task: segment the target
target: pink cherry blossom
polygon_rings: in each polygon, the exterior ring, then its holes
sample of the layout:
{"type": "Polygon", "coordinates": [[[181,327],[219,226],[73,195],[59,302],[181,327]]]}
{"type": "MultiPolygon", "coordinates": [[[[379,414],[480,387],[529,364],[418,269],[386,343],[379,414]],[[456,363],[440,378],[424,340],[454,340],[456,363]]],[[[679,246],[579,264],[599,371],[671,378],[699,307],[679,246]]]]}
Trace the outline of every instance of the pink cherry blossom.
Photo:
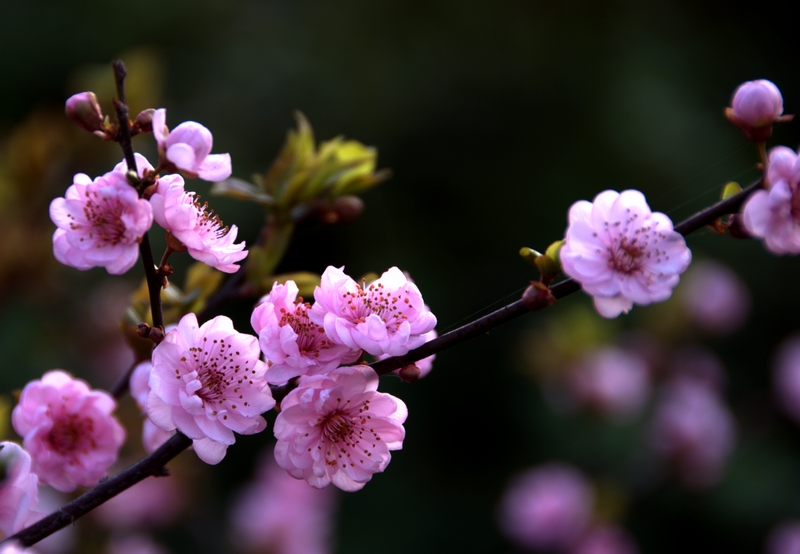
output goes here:
{"type": "Polygon", "coordinates": [[[111,414],[116,408],[116,400],[104,391],[90,390],[87,384],[60,370],[46,372],[41,380],[33,381],[26,385],[12,414],[12,422],[15,430],[24,440],[24,446],[31,456],[34,470],[41,481],[62,492],[70,492],[81,486],[92,486],[107,475],[108,468],[116,461],[119,450],[125,439],[125,430],[111,414]]]}
{"type": "Polygon", "coordinates": [[[649,396],[650,390],[650,377],[647,363],[635,354],[615,347],[607,347],[590,353],[583,359],[568,370],[568,380],[570,388],[581,404],[592,408],[603,414],[618,418],[630,417],[640,412],[649,396]]]}
{"type": "Polygon", "coordinates": [[[14,534],[42,517],[41,513],[34,511],[38,503],[38,479],[35,473],[31,473],[31,456],[18,445],[12,442],[2,441],[0,445],[0,467],[3,477],[0,483],[0,532],[7,536],[14,534]]]}
{"type": "Polygon", "coordinates": [[[772,124],[786,118],[780,118],[783,111],[783,102],[780,90],[771,82],[763,79],[745,82],[736,89],[731,101],[731,107],[726,109],[725,113],[729,120],[744,131],[747,137],[751,140],[762,142],[770,137],[772,124]]]}
{"type": "Polygon", "coordinates": [[[436,326],[436,318],[425,306],[418,288],[396,267],[389,269],[377,280],[362,287],[340,269],[329,266],[322,275],[320,286],[313,292],[316,301],[309,315],[313,322],[324,327],[325,332],[333,342],[345,345],[353,349],[361,349],[375,356],[383,355],[400,356],[426,342],[424,335],[436,326]]]}
{"type": "Polygon", "coordinates": [[[405,431],[402,425],[408,415],[406,405],[399,399],[388,394],[377,392],[378,375],[368,366],[339,367],[326,375],[301,376],[297,389],[292,390],[281,403],[281,411],[276,419],[274,432],[277,439],[275,457],[279,465],[296,478],[305,480],[314,487],[321,488],[331,483],[345,491],[359,490],[371,479],[373,474],[384,471],[391,458],[390,451],[402,448],[405,431]]]}
{"type": "Polygon", "coordinates": [[[560,550],[568,547],[574,543],[588,526],[594,502],[591,486],[583,474],[573,467],[561,464],[551,464],[532,469],[516,477],[509,485],[503,499],[498,515],[501,528],[510,539],[527,548],[560,550]]]}
{"type": "Polygon", "coordinates": [[[153,352],[153,365],[149,382],[151,390],[147,402],[147,413],[156,426],[167,431],[177,429],[193,440],[195,452],[206,463],[217,464],[224,458],[227,447],[235,442],[234,432],[241,434],[255,434],[265,429],[267,421],[260,415],[274,407],[275,403],[265,379],[266,364],[259,359],[261,355],[256,337],[236,332],[229,317],[218,316],[200,326],[195,315],[190,313],[183,317],[175,329],[169,332],[153,352]]]}
{"type": "MultiPolygon", "coordinates": [[[[50,218],[58,226],[53,236],[54,255],[60,263],[82,270],[104,266],[110,274],[122,274],[131,268],[137,260],[142,237],[152,225],[153,217],[151,206],[147,201],[139,198],[138,194],[125,177],[126,165],[120,164],[112,171],[92,180],[85,174],[76,174],[72,185],[67,190],[64,198],[56,198],[50,204],[50,218]]],[[[141,172],[149,166],[145,158],[137,154],[137,164],[141,172]]]]}
{"type": "MultiPolygon", "coordinates": [[[[130,377],[129,387],[131,394],[140,410],[146,414],[147,401],[150,391],[149,379],[152,368],[152,361],[144,361],[136,366],[130,377]]],[[[142,432],[142,440],[145,450],[149,453],[154,451],[168,440],[174,433],[170,431],[166,431],[158,427],[147,417],[144,418],[142,432]]]]}
{"type": "Polygon", "coordinates": [[[752,194],[743,207],[742,219],[746,228],[753,236],[764,239],[766,248],[775,254],[800,254],[800,194],[798,184],[800,180],[800,161],[797,154],[787,147],[779,146],[770,150],[766,184],[766,190],[759,190],[752,194]]]}
{"type": "Polygon", "coordinates": [[[638,554],[639,551],[633,539],[628,532],[620,527],[608,525],[602,525],[593,528],[584,535],[576,546],[568,552],[571,554],[638,554]]]}
{"type": "Polygon", "coordinates": [[[735,445],[735,428],[732,414],[723,402],[718,392],[708,385],[704,379],[697,379],[686,376],[678,376],[666,384],[654,411],[651,438],[656,451],[673,463],[681,480],[690,487],[703,488],[717,483],[723,476],[725,464],[735,445]]]}
{"type": "Polygon", "coordinates": [[[199,177],[205,180],[214,182],[221,181],[228,178],[232,171],[230,154],[210,154],[213,142],[213,138],[211,132],[201,124],[191,121],[182,123],[170,132],[166,124],[166,109],[159,109],[154,112],[152,119],[152,129],[157,142],[162,165],[172,165],[191,178],[199,177]]]}
{"type": "Polygon", "coordinates": [[[336,506],[336,500],[333,489],[316,489],[299,480],[292,477],[276,464],[271,452],[260,464],[257,478],[240,491],[230,517],[233,531],[231,535],[251,552],[274,552],[284,554],[324,554],[333,552],[332,534],[334,525],[333,517],[336,506]]]}
{"type": "Polygon", "coordinates": [[[595,308],[603,317],[612,318],[630,310],[634,304],[646,305],[667,300],[691,261],[691,253],[681,235],[673,230],[672,222],[665,214],[651,211],[641,192],[630,189],[622,192],[607,190],[597,195],[593,202],[577,201],[570,209],[565,241],[560,253],[564,273],[579,282],[585,292],[594,297],[595,308]]]}
{"type": "Polygon", "coordinates": [[[750,308],[750,294],[746,285],[731,269],[717,262],[704,261],[694,265],[685,275],[681,298],[685,310],[693,322],[704,331],[720,335],[735,332],[743,326],[749,314],[750,308]]]}
{"type": "Polygon", "coordinates": [[[297,299],[298,289],[294,281],[289,280],[284,284],[275,283],[270,293],[263,297],[251,316],[251,325],[258,335],[261,349],[270,365],[266,375],[269,383],[282,384],[295,376],[325,373],[345,363],[354,362],[361,354],[361,350],[334,343],[327,337],[323,328],[309,319],[310,304],[297,299]]]}
{"type": "Polygon", "coordinates": [[[233,273],[239,269],[238,262],[247,256],[244,241],[234,245],[238,231],[237,226],[225,227],[219,217],[208,209],[207,203],[201,205],[195,193],[184,191],[184,180],[178,175],[169,175],[160,179],[155,192],[150,199],[155,221],[186,247],[190,255],[197,260],[224,272],[233,273]]]}

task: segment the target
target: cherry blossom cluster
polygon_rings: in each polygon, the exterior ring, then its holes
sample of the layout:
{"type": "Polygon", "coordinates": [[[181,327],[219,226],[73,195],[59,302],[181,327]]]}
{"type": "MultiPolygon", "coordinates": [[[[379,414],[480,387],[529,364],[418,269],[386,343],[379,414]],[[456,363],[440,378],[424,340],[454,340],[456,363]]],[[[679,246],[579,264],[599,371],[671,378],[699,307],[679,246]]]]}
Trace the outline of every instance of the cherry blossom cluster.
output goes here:
{"type": "MultiPolygon", "coordinates": [[[[375,357],[403,355],[431,339],[436,318],[424,303],[417,287],[397,268],[391,268],[373,282],[360,285],[338,268],[328,267],[314,293],[315,302],[312,306],[299,298],[296,283],[275,284],[254,310],[251,321],[268,364],[267,381],[279,385],[296,378],[297,386],[283,400],[275,425],[277,463],[292,475],[320,488],[332,483],[343,490],[352,491],[362,488],[374,473],[383,471],[391,459],[390,451],[401,448],[405,433],[402,425],[407,417],[407,408],[399,398],[377,391],[378,377],[374,370],[365,365],[347,366],[367,353],[375,357]]],[[[430,360],[420,364],[429,371],[430,360]]]]}
{"type": "MultiPolygon", "coordinates": [[[[175,251],[187,251],[193,258],[230,274],[239,268],[238,262],[247,256],[244,242],[235,243],[238,231],[235,225],[228,227],[192,192],[185,190],[185,182],[179,172],[188,177],[216,181],[224,180],[231,175],[231,163],[229,154],[210,154],[213,140],[209,129],[196,122],[184,122],[170,132],[166,124],[166,110],[160,109],[150,114],[152,131],[156,139],[159,153],[159,166],[155,169],[143,155],[135,154],[136,174],[148,186],[135,188],[130,180],[127,163],[123,161],[111,171],[94,179],[83,173],[77,174],[64,197],[53,200],[50,207],[50,216],[57,228],[53,236],[54,255],[61,263],[83,270],[103,266],[111,274],[126,273],[137,261],[140,242],[154,221],[166,230],[170,248],[175,251]]],[[[75,116],[81,105],[91,104],[86,98],[87,93],[81,93],[67,101],[67,114],[75,116]]]]}

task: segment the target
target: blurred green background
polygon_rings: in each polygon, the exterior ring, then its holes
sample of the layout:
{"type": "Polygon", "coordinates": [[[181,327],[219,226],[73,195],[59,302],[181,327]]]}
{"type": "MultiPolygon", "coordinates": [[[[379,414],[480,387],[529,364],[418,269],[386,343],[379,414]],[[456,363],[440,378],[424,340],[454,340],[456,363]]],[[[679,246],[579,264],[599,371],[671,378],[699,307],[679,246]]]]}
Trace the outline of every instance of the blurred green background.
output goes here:
{"type": "MultiPolygon", "coordinates": [[[[365,195],[366,210],[360,219],[341,226],[304,225],[280,269],[322,271],[328,265],[344,266],[354,276],[396,265],[411,273],[445,332],[517,296],[536,272],[516,255],[522,245],[542,250],[564,234],[568,206],[608,188],[643,190],[652,208],[678,221],[716,200],[725,181],[748,183],[757,178],[755,149],[721,114],[737,84],[766,77],[782,89],[787,114],[800,110],[796,31],[781,2],[755,8],[751,2],[635,1],[541,1],[265,2],[237,0],[79,2],[9,0],[0,7],[0,249],[0,390],[7,393],[57,366],[107,388],[126,367],[110,345],[116,320],[139,277],[138,266],[123,278],[60,267],[52,259],[47,205],[70,185],[72,173],[102,174],[121,158],[117,145],[83,135],[62,117],[65,97],[90,87],[106,102],[111,96],[110,60],[121,56],[130,70],[134,109],[168,107],[168,125],[195,119],[213,130],[216,152],[231,152],[236,177],[264,172],[278,151],[298,109],[307,114],[319,141],[342,134],[379,148],[379,167],[391,168],[394,177],[365,195]]],[[[557,415],[545,404],[521,357],[527,339],[567,305],[529,316],[439,356],[430,377],[410,386],[388,378],[382,387],[408,403],[407,441],[387,470],[359,493],[343,495],[336,536],[339,552],[514,552],[496,528],[495,511],[507,481],[516,471],[554,459],[574,463],[594,478],[611,480],[625,492],[628,508],[619,517],[645,553],[759,551],[772,524],[800,514],[800,432],[772,408],[768,371],[775,346],[797,328],[799,260],[769,256],[760,244],[700,231],[688,241],[695,258],[717,258],[734,267],[750,286],[754,304],[749,326],[731,337],[709,342],[729,370],[727,395],[737,420],[740,439],[724,482],[705,492],[691,492],[674,482],[653,480],[640,458],[643,422],[610,423],[586,415],[557,415]]],[[[175,552],[225,552],[228,494],[244,481],[259,451],[274,439],[268,434],[241,438],[218,467],[187,470],[205,473],[200,496],[208,500],[174,532],[160,537],[175,552]]],[[[212,207],[248,241],[256,237],[262,216],[257,206],[213,197],[212,207]]],[[[800,122],[778,126],[771,144],[798,145],[800,122]]],[[[646,309],[638,308],[618,326],[656,328],[646,309]]],[[[239,330],[249,331],[247,306],[232,307],[239,330]]],[[[134,145],[153,159],[152,139],[144,137],[134,145]]],[[[577,294],[562,304],[589,304],[577,294]]]]}

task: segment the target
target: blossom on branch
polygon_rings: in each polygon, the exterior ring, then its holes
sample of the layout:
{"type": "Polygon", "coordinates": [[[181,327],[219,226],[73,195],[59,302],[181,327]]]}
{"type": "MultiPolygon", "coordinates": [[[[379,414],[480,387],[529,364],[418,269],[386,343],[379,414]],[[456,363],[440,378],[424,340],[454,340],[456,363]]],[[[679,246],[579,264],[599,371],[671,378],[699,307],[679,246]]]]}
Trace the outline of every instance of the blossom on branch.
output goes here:
{"type": "Polygon", "coordinates": [[[594,297],[594,305],[602,317],[612,318],[630,310],[634,304],[646,305],[667,300],[691,261],[691,253],[681,235],[673,230],[672,222],[665,214],[651,211],[642,193],[634,190],[619,192],[608,190],[597,195],[593,202],[579,201],[573,204],[569,212],[569,224],[560,254],[564,272],[581,284],[584,291],[594,297]]]}
{"type": "Polygon", "coordinates": [[[398,268],[394,267],[383,273],[381,277],[368,285],[360,286],[340,269],[329,266],[322,275],[320,286],[313,292],[316,302],[309,314],[312,321],[324,328],[325,332],[332,341],[356,349],[361,349],[375,356],[383,355],[400,356],[426,342],[426,334],[436,326],[436,318],[425,305],[418,288],[398,268]]]}
{"type": "Polygon", "coordinates": [[[277,441],[275,448],[275,460],[295,478],[304,479],[312,486],[322,488],[331,483],[345,491],[358,491],[371,479],[373,474],[384,471],[391,458],[390,451],[401,449],[405,433],[403,426],[408,414],[406,406],[401,400],[388,394],[377,392],[378,375],[368,366],[349,366],[336,369],[326,375],[302,376],[298,386],[283,399],[280,413],[276,418],[274,431],[277,441]]]}
{"type": "Polygon", "coordinates": [[[169,332],[153,352],[153,365],[149,382],[151,390],[147,402],[147,413],[155,425],[167,431],[177,429],[193,440],[195,451],[202,460],[210,464],[217,464],[224,458],[227,447],[235,442],[234,432],[241,434],[255,434],[265,429],[267,423],[261,414],[273,408],[275,403],[265,379],[266,364],[259,359],[261,355],[256,337],[236,332],[229,317],[218,316],[200,326],[195,315],[191,313],[183,317],[175,329],[169,332]]]}
{"type": "MultiPolygon", "coordinates": [[[[128,181],[125,174],[127,167],[124,163],[116,166],[114,170],[92,180],[85,174],[76,174],[72,185],[67,190],[64,198],[56,198],[50,204],[50,218],[58,226],[53,236],[54,255],[60,263],[82,270],[104,266],[110,274],[122,274],[129,270],[137,260],[142,237],[152,225],[153,215],[150,203],[140,198],[136,190],[128,181]]],[[[140,173],[149,166],[145,158],[137,154],[137,164],[140,168],[140,173]]]]}
{"type": "Polygon", "coordinates": [[[32,381],[26,385],[12,414],[12,422],[15,430],[24,440],[24,446],[31,455],[34,471],[42,482],[62,492],[71,492],[79,486],[94,486],[99,480],[107,475],[108,468],[116,461],[119,450],[125,439],[125,430],[111,414],[116,408],[116,400],[105,392],[90,389],[84,381],[76,379],[64,371],[54,370],[44,374],[41,380],[32,381]]]}
{"type": "Polygon", "coordinates": [[[753,236],[763,239],[767,249],[776,254],[800,254],[800,193],[798,185],[800,181],[800,160],[795,152],[785,146],[777,146],[770,151],[766,182],[766,190],[759,190],[752,194],[743,207],[743,222],[746,228],[753,236]]]}
{"type": "Polygon", "coordinates": [[[170,132],[166,124],[166,109],[157,109],[152,116],[152,129],[157,142],[162,166],[173,166],[183,172],[187,177],[194,178],[199,177],[204,180],[214,182],[221,181],[228,178],[232,171],[230,154],[210,154],[213,142],[212,134],[206,127],[196,122],[190,121],[182,123],[170,132]]]}
{"type": "Polygon", "coordinates": [[[33,510],[38,503],[38,479],[35,473],[31,473],[31,456],[18,445],[12,442],[2,441],[0,445],[0,467],[3,477],[0,481],[0,532],[6,536],[10,536],[37,520],[43,515],[33,510]]]}
{"type": "Polygon", "coordinates": [[[328,337],[322,327],[309,319],[311,305],[296,298],[299,290],[294,281],[289,280],[284,284],[275,283],[270,293],[263,297],[251,316],[251,325],[258,335],[261,349],[270,364],[267,374],[267,382],[274,384],[283,384],[295,376],[325,373],[341,365],[354,362],[361,354],[361,350],[334,343],[328,337]]]}
{"type": "Polygon", "coordinates": [[[186,249],[193,258],[226,273],[235,273],[239,268],[238,262],[247,256],[244,241],[234,245],[238,231],[237,226],[225,227],[217,215],[208,209],[207,203],[201,205],[195,193],[184,191],[184,180],[178,175],[169,175],[160,179],[154,193],[150,198],[155,222],[168,231],[172,238],[168,240],[172,247],[175,238],[186,249]]]}

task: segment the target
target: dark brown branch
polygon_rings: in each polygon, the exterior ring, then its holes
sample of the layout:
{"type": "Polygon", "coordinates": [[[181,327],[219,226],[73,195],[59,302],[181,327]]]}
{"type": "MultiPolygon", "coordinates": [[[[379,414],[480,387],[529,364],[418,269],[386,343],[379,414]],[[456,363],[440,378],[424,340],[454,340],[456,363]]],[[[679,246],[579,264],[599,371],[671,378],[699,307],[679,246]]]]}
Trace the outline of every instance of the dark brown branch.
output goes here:
{"type": "MultiPolygon", "coordinates": [[[[90,491],[37,523],[12,536],[8,540],[19,540],[24,547],[32,545],[64,527],[122,491],[151,475],[164,475],[164,465],[191,444],[191,440],[177,432],[171,439],[156,451],[114,477],[103,481],[90,491]]],[[[503,323],[529,312],[519,300],[460,328],[445,334],[400,357],[391,358],[371,364],[378,374],[384,374],[483,334],[503,323]]],[[[685,235],[712,223],[723,215],[737,212],[748,196],[763,185],[760,180],[738,194],[698,213],[676,226],[675,230],[685,235]]],[[[568,279],[550,287],[552,293],[558,300],[580,290],[580,285],[573,280],[568,279]]],[[[284,396],[292,387],[286,386],[273,388],[276,398],[284,396]]]]}
{"type": "Polygon", "coordinates": [[[138,169],[136,163],[131,141],[131,135],[129,115],[129,110],[125,100],[124,80],[127,75],[124,63],[120,60],[116,60],[112,65],[114,70],[117,98],[113,99],[119,126],[119,130],[117,139],[123,151],[128,168],[138,178],[138,169]]]}
{"type": "Polygon", "coordinates": [[[166,464],[191,445],[192,441],[181,433],[177,433],[151,454],[123,471],[114,477],[101,482],[91,490],[34,524],[12,536],[8,540],[16,540],[24,547],[29,547],[46,537],[65,527],[98,506],[149,476],[167,476],[166,464]]]}

